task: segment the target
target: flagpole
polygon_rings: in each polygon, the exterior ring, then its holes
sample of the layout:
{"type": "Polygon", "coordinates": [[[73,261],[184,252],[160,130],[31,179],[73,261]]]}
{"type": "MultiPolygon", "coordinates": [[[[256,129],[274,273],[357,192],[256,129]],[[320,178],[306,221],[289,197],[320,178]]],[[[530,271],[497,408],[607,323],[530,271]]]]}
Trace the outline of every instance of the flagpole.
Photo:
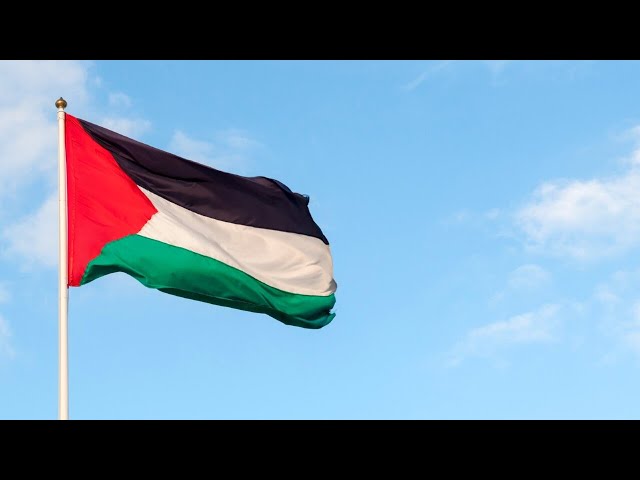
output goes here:
{"type": "Polygon", "coordinates": [[[59,215],[59,365],[58,400],[58,420],[68,420],[69,416],[68,397],[69,390],[68,383],[68,260],[67,201],[66,160],[65,137],[65,110],[67,103],[61,96],[55,103],[58,110],[57,116],[58,122],[58,139],[59,207],[58,211],[59,215]]]}

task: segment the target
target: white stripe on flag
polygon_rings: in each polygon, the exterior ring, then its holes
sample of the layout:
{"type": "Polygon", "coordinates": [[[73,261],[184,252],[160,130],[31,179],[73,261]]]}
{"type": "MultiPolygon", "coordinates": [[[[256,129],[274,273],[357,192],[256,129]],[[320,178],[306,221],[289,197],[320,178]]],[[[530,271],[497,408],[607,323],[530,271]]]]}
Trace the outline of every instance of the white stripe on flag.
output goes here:
{"type": "Polygon", "coordinates": [[[138,234],[145,237],[186,249],[205,256],[213,258],[246,273],[268,285],[287,292],[298,294],[328,296],[337,289],[333,277],[333,269],[330,247],[317,238],[300,234],[235,224],[214,219],[190,211],[140,187],[158,211],[144,226],[138,234]]]}

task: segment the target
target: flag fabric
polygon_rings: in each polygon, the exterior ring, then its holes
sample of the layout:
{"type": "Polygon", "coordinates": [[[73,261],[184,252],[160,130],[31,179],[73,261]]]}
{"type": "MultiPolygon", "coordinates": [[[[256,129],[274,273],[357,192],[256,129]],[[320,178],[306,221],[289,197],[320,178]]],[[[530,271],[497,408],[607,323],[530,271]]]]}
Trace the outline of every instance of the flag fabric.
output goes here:
{"type": "Polygon", "coordinates": [[[81,286],[112,272],[124,272],[148,287],[186,298],[269,315],[285,324],[308,328],[321,328],[333,319],[336,285],[329,242],[310,214],[307,197],[294,192],[279,181],[264,177],[245,177],[220,171],[144,144],[66,113],[65,129],[68,205],[68,286],[81,286]]]}

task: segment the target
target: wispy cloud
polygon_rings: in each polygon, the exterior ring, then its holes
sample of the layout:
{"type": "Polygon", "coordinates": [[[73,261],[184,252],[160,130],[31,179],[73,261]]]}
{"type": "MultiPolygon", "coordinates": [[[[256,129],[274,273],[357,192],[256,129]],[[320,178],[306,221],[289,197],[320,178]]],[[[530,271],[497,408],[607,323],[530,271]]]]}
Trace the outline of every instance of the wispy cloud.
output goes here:
{"type": "Polygon", "coordinates": [[[230,148],[240,150],[246,150],[262,146],[259,142],[249,137],[247,133],[241,130],[235,129],[229,129],[217,133],[216,138],[221,142],[230,148]]]}
{"type": "Polygon", "coordinates": [[[510,62],[509,60],[488,60],[484,62],[493,76],[497,76],[501,74],[505,69],[510,62]]]}
{"type": "Polygon", "coordinates": [[[35,264],[41,264],[45,266],[52,267],[57,265],[57,250],[58,206],[57,195],[52,195],[35,212],[28,215],[6,228],[2,233],[2,237],[6,246],[3,252],[5,256],[12,257],[18,256],[26,260],[24,266],[29,267],[35,264]]]}
{"type": "Polygon", "coordinates": [[[441,61],[431,64],[419,75],[414,79],[402,86],[402,89],[406,91],[413,91],[425,81],[429,78],[446,69],[452,65],[454,61],[452,60],[447,60],[445,61],[441,61]]]}
{"type": "Polygon", "coordinates": [[[539,265],[533,264],[524,264],[512,271],[509,276],[508,284],[511,289],[529,289],[536,288],[547,283],[550,279],[550,273],[539,265]]]}
{"type": "Polygon", "coordinates": [[[600,285],[596,287],[593,295],[595,300],[600,303],[604,305],[614,305],[621,301],[617,294],[613,291],[606,285],[600,285]]]}
{"type": "Polygon", "coordinates": [[[503,60],[489,60],[482,62],[489,72],[491,77],[491,82],[493,86],[497,86],[501,85],[505,82],[506,78],[504,73],[508,66],[513,61],[503,60]]]}
{"type": "Polygon", "coordinates": [[[504,214],[499,208],[492,208],[485,211],[478,212],[467,209],[463,209],[456,211],[449,215],[444,219],[444,223],[448,225],[484,226],[489,222],[494,223],[500,220],[504,214]]]}
{"type": "Polygon", "coordinates": [[[500,209],[494,208],[492,208],[483,213],[484,218],[488,220],[495,220],[499,218],[501,214],[501,213],[500,209]]]}
{"type": "Polygon", "coordinates": [[[0,304],[8,302],[10,300],[11,296],[9,291],[5,284],[1,283],[0,284],[0,304]]]}
{"type": "Polygon", "coordinates": [[[518,71],[533,79],[544,82],[561,83],[571,82],[590,73],[593,61],[526,61],[504,60],[451,60],[449,61],[431,61],[422,72],[410,81],[399,87],[407,93],[415,90],[428,80],[456,73],[471,75],[483,81],[489,81],[492,85],[497,86],[505,84],[508,79],[507,72],[518,71]]]}
{"type": "Polygon", "coordinates": [[[173,136],[170,143],[169,148],[173,153],[187,158],[191,160],[203,163],[211,164],[215,153],[215,149],[212,142],[199,140],[193,138],[181,131],[176,131],[173,136]]]}
{"type": "Polygon", "coordinates": [[[633,330],[635,331],[628,332],[624,334],[623,339],[625,346],[637,355],[640,355],[640,330],[633,330]]]}
{"type": "Polygon", "coordinates": [[[491,75],[493,82],[496,82],[502,75],[511,61],[507,60],[488,60],[479,62],[477,61],[463,61],[447,60],[445,61],[439,61],[430,63],[428,67],[415,78],[402,86],[402,90],[409,92],[415,90],[427,80],[447,71],[451,71],[454,65],[460,67],[464,65],[473,68],[484,67],[491,75]]]}
{"type": "Polygon", "coordinates": [[[11,344],[11,340],[12,334],[7,321],[0,315],[0,356],[9,358],[13,357],[15,353],[13,348],[11,344]]]}
{"type": "Polygon", "coordinates": [[[151,129],[151,122],[147,120],[139,118],[117,117],[112,116],[101,119],[101,125],[108,129],[112,130],[123,135],[131,137],[140,137],[151,129]]]}
{"type": "Polygon", "coordinates": [[[87,76],[87,66],[84,62],[66,61],[0,61],[0,91],[12,93],[5,98],[0,106],[0,169],[3,173],[0,177],[0,196],[16,194],[18,188],[31,183],[40,175],[47,174],[54,175],[56,164],[56,126],[54,100],[61,95],[72,96],[76,105],[82,105],[88,97],[86,86],[87,76]]]}
{"type": "Polygon", "coordinates": [[[244,168],[250,152],[262,145],[251,137],[245,132],[236,128],[217,132],[213,136],[214,140],[210,141],[193,138],[182,131],[175,131],[169,146],[170,151],[186,158],[218,168],[237,172],[244,168]]]}
{"type": "Polygon", "coordinates": [[[489,298],[489,304],[494,305],[516,294],[529,294],[549,284],[552,277],[551,273],[542,267],[536,264],[523,264],[510,272],[505,287],[500,290],[489,298]]]}
{"type": "Polygon", "coordinates": [[[592,295],[593,306],[599,316],[598,327],[601,335],[615,342],[606,356],[608,363],[621,358],[624,352],[630,352],[640,358],[640,297],[637,287],[640,283],[640,269],[634,270],[622,270],[614,272],[607,279],[596,286],[592,295]]]}
{"type": "Polygon", "coordinates": [[[492,323],[470,330],[462,341],[453,348],[448,360],[449,366],[456,366],[462,363],[466,358],[473,357],[493,358],[501,351],[516,345],[542,343],[549,343],[557,340],[559,304],[551,304],[543,306],[537,310],[514,316],[506,320],[492,323]]]}
{"type": "Polygon", "coordinates": [[[132,103],[131,98],[127,95],[121,92],[113,92],[109,94],[108,99],[109,106],[116,108],[126,108],[131,107],[132,103]]]}
{"type": "MultiPolygon", "coordinates": [[[[91,64],[87,62],[69,61],[1,61],[0,66],[0,90],[11,92],[11,96],[0,107],[0,168],[4,174],[0,177],[0,198],[30,199],[36,196],[29,186],[39,183],[49,190],[49,195],[42,196],[44,203],[19,218],[20,206],[16,205],[10,209],[0,210],[0,251],[6,259],[16,257],[26,266],[38,264],[51,267],[56,265],[57,219],[57,204],[55,188],[57,165],[57,128],[54,104],[56,98],[63,96],[69,100],[74,112],[81,112],[91,105],[91,111],[97,112],[101,110],[95,103],[95,89],[101,88],[95,77],[90,76],[91,64]]],[[[97,115],[96,121],[107,127],[129,136],[138,136],[149,130],[150,124],[147,120],[113,116],[101,117],[97,115]]],[[[128,107],[132,100],[122,92],[114,92],[109,95],[110,106],[128,107]]]]}

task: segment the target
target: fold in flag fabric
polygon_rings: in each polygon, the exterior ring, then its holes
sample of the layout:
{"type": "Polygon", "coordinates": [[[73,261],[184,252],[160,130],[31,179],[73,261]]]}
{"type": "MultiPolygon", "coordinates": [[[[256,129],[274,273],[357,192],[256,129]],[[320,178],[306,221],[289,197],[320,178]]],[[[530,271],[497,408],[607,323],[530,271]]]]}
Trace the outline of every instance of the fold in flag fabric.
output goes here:
{"type": "Polygon", "coordinates": [[[81,286],[112,272],[124,272],[148,287],[186,298],[268,315],[286,324],[307,328],[321,328],[333,320],[336,288],[329,242],[310,214],[307,197],[293,192],[279,181],[263,177],[244,177],[220,171],[144,144],[99,126],[65,114],[68,204],[68,286],[81,286]]]}

